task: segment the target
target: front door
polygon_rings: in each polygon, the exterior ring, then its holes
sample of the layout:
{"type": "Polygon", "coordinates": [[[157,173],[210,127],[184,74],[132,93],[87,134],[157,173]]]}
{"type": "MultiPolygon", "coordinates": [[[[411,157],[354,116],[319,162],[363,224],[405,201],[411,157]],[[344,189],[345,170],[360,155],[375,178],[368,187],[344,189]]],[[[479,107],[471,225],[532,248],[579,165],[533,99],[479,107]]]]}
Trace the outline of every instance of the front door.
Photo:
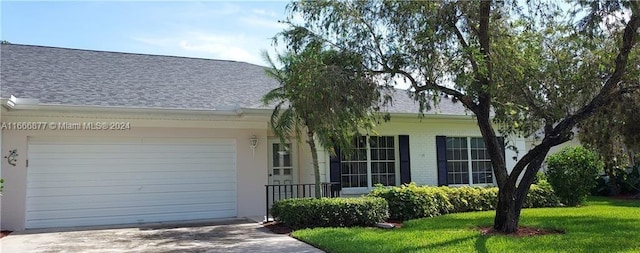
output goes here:
{"type": "Polygon", "coordinates": [[[269,141],[269,150],[270,154],[269,159],[269,184],[276,185],[287,185],[294,184],[296,174],[295,167],[295,146],[290,143],[281,144],[277,139],[269,141]]]}

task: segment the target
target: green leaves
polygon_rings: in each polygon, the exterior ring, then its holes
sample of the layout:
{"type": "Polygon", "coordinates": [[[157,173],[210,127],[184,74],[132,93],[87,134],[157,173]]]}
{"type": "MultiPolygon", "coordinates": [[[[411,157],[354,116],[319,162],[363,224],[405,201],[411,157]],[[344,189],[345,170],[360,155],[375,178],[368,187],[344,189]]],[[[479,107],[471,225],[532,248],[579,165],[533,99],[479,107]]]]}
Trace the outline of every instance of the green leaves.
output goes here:
{"type": "Polygon", "coordinates": [[[323,198],[319,199],[301,198],[288,199],[275,202],[271,210],[272,215],[278,220],[294,228],[334,227],[370,226],[383,221],[388,217],[388,205],[385,199],[372,197],[360,197],[358,198],[323,198]]]}
{"type": "Polygon", "coordinates": [[[570,206],[575,206],[579,205],[585,201],[592,188],[596,186],[596,178],[603,167],[602,162],[598,159],[597,154],[579,146],[577,147],[568,147],[563,149],[558,153],[547,158],[546,162],[548,166],[547,174],[548,180],[555,191],[560,198],[562,202],[570,206]]]}
{"type": "Polygon", "coordinates": [[[280,82],[281,86],[266,94],[262,101],[266,104],[278,102],[271,118],[271,123],[275,134],[283,140],[293,136],[300,136],[301,128],[312,130],[320,144],[329,150],[337,145],[347,150],[353,136],[362,130],[366,131],[372,128],[380,116],[377,112],[384,102],[378,86],[370,75],[366,73],[362,67],[362,58],[356,54],[333,50],[326,50],[320,42],[306,45],[297,52],[291,51],[277,56],[277,61],[283,67],[277,67],[268,55],[264,55],[272,67],[268,72],[274,78],[280,82]]]}

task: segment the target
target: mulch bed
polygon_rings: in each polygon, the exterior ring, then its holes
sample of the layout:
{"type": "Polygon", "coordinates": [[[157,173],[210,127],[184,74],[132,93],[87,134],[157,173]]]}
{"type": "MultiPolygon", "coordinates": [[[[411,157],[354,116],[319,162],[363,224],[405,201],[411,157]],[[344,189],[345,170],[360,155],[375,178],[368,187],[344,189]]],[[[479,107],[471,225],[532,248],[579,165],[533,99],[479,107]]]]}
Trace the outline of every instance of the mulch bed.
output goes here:
{"type": "Polygon", "coordinates": [[[269,222],[263,223],[263,226],[268,229],[273,233],[278,234],[286,234],[288,235],[294,230],[280,222],[272,221],[273,222],[269,222]]]}
{"type": "Polygon", "coordinates": [[[4,237],[9,235],[12,231],[8,231],[4,230],[2,231],[0,231],[0,238],[4,237]]]}
{"type": "Polygon", "coordinates": [[[565,234],[565,231],[557,229],[549,229],[529,227],[520,227],[515,234],[506,234],[495,230],[491,227],[480,227],[479,229],[482,235],[507,235],[515,237],[523,237],[536,236],[554,234],[565,234]]]}
{"type": "MultiPolygon", "coordinates": [[[[278,234],[285,234],[290,235],[293,230],[293,229],[282,223],[274,221],[269,222],[263,223],[263,226],[268,229],[273,233],[278,234]]],[[[402,227],[402,221],[393,220],[389,220],[384,223],[389,223],[394,225],[394,228],[398,228],[402,227]]]]}
{"type": "MultiPolygon", "coordinates": [[[[554,234],[565,234],[565,231],[557,229],[549,229],[529,227],[520,227],[516,234],[506,234],[496,231],[491,227],[480,227],[479,229],[482,235],[507,235],[517,237],[524,237],[545,235],[554,234]]],[[[282,223],[273,221],[262,224],[264,227],[268,229],[273,233],[278,234],[285,234],[290,235],[293,229],[282,223]]],[[[402,227],[402,222],[394,220],[389,220],[384,223],[389,223],[394,225],[394,228],[398,228],[402,227]]]]}

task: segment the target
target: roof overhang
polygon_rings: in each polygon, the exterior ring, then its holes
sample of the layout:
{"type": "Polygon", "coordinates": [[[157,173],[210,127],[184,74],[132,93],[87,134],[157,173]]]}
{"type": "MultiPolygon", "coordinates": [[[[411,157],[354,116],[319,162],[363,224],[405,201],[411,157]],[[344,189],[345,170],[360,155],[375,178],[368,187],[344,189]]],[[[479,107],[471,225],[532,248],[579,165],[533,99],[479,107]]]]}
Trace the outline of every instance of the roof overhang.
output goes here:
{"type": "Polygon", "coordinates": [[[176,108],[149,108],[137,107],[115,106],[81,105],[42,104],[36,99],[27,99],[12,97],[8,99],[0,99],[0,104],[10,111],[26,110],[35,111],[53,111],[76,112],[85,112],[83,113],[98,112],[125,113],[165,114],[209,115],[230,116],[235,116],[240,117],[248,113],[242,108],[236,105],[228,105],[220,106],[215,109],[198,109],[176,108]]]}
{"type": "MultiPolygon", "coordinates": [[[[48,104],[40,103],[38,99],[33,99],[19,98],[12,96],[8,99],[0,99],[0,104],[10,111],[19,111],[23,110],[28,111],[48,112],[50,111],[75,113],[117,113],[136,114],[159,115],[181,115],[204,116],[225,116],[232,117],[255,116],[269,116],[273,112],[273,108],[243,108],[237,105],[223,105],[213,109],[166,108],[154,108],[115,106],[85,105],[74,105],[48,104]]],[[[419,119],[445,119],[468,120],[475,120],[475,115],[460,115],[446,114],[426,113],[422,115],[415,113],[399,113],[389,112],[392,117],[408,119],[410,118],[419,119]]]]}

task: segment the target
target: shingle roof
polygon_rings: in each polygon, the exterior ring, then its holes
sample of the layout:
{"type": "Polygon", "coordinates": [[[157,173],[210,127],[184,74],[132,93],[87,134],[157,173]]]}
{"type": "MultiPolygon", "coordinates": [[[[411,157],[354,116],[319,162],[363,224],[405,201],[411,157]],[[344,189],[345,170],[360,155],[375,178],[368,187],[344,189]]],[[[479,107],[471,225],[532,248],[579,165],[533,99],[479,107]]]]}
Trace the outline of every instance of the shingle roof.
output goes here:
{"type": "MultiPolygon", "coordinates": [[[[13,44],[2,44],[0,48],[0,98],[7,98],[11,95],[21,98],[34,98],[45,104],[107,106],[146,108],[201,109],[214,109],[226,106],[238,106],[242,108],[263,108],[260,98],[269,91],[278,86],[277,82],[265,74],[265,67],[242,62],[180,57],[85,50],[13,44]]],[[[405,90],[397,90],[393,95],[393,105],[388,111],[396,113],[418,113],[418,104],[407,96],[405,90]]],[[[460,103],[453,104],[449,99],[443,99],[439,106],[429,113],[464,115],[465,111],[460,103]]]]}

